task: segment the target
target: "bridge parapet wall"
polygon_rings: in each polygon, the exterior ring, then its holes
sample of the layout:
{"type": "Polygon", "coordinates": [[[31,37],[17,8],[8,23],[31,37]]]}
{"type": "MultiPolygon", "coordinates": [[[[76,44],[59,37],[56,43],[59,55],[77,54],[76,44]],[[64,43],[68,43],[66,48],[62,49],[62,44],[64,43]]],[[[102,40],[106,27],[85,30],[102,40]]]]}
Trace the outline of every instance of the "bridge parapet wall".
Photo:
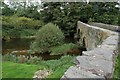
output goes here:
{"type": "Polygon", "coordinates": [[[103,80],[107,78],[112,78],[114,70],[115,58],[118,52],[118,46],[119,34],[116,32],[115,32],[105,29],[93,26],[91,26],[87,24],[80,22],[78,22],[78,29],[76,29],[81,31],[78,31],[80,35],[80,40],[78,41],[82,44],[84,44],[84,40],[85,41],[85,45],[87,49],[87,51],[84,51],[82,56],[77,56],[75,60],[76,65],[75,66],[71,66],[64,74],[61,79],[61,80],[65,79],[64,80],[72,78],[72,79],[75,78],[81,78],[79,79],[88,78],[99,78],[103,80]]]}

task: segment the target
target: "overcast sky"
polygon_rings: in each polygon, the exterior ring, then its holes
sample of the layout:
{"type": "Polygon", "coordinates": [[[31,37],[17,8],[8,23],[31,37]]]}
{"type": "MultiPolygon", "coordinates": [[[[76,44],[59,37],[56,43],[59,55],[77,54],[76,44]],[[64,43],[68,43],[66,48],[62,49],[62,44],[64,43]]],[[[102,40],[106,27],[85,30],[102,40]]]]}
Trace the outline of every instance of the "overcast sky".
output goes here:
{"type": "MultiPolygon", "coordinates": [[[[39,2],[37,3],[41,4],[41,0],[17,0],[17,2],[21,2],[25,1],[27,4],[28,6],[30,2],[34,4],[34,3],[39,2]]],[[[10,2],[15,0],[4,0],[4,2],[5,4],[10,5],[10,2]]]]}

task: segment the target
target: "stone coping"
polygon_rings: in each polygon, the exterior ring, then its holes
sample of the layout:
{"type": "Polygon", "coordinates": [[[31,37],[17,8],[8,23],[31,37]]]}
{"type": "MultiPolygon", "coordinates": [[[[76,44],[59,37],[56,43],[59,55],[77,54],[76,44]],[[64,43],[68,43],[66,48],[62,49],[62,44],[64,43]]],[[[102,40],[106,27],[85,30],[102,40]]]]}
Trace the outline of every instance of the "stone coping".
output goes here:
{"type": "Polygon", "coordinates": [[[83,56],[77,56],[75,60],[76,65],[75,66],[71,66],[65,73],[62,77],[61,80],[63,79],[65,80],[69,80],[71,78],[82,78],[80,79],[85,78],[99,78],[103,80],[107,78],[111,78],[113,77],[114,69],[115,62],[115,58],[118,52],[118,47],[119,33],[108,30],[101,28],[93,26],[91,26],[87,24],[80,22],[81,23],[84,25],[86,25],[90,28],[93,28],[97,30],[101,30],[109,33],[107,38],[104,40],[103,41],[101,45],[99,45],[95,48],[89,51],[85,51],[83,52],[83,56]]]}

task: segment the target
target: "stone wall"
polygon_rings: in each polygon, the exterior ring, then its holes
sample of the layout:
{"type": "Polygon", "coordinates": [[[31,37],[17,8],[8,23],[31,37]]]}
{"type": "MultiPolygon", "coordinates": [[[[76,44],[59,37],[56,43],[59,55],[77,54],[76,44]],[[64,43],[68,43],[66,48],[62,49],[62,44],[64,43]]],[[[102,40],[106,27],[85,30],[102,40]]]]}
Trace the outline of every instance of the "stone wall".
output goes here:
{"type": "Polygon", "coordinates": [[[109,32],[103,29],[98,28],[93,26],[91,26],[82,22],[78,21],[78,25],[77,30],[78,31],[77,34],[79,34],[80,38],[79,42],[81,46],[82,45],[86,45],[84,46],[88,49],[87,50],[95,49],[93,48],[97,47],[97,45],[100,45],[105,38],[109,35],[109,32]]]}
{"type": "Polygon", "coordinates": [[[78,29],[80,29],[80,34],[81,39],[79,40],[83,39],[84,36],[85,38],[84,37],[85,41],[85,44],[87,48],[87,50],[89,50],[90,51],[85,51],[83,52],[83,56],[77,56],[75,60],[76,65],[75,66],[71,66],[64,74],[61,79],[61,80],[65,79],[64,80],[74,79],[73,78],[79,79],[78,78],[84,79],[82,78],[93,78],[91,79],[96,78],[94,79],[99,78],[103,80],[104,80],[108,78],[112,78],[114,70],[115,55],[117,55],[118,51],[117,52],[119,34],[116,32],[115,32],[108,30],[93,26],[91,26],[87,24],[80,22],[78,22],[78,29]]]}
{"type": "Polygon", "coordinates": [[[120,32],[119,26],[112,25],[101,23],[94,22],[90,22],[89,24],[94,26],[98,26],[98,27],[110,30],[115,31],[116,31],[120,32]]]}

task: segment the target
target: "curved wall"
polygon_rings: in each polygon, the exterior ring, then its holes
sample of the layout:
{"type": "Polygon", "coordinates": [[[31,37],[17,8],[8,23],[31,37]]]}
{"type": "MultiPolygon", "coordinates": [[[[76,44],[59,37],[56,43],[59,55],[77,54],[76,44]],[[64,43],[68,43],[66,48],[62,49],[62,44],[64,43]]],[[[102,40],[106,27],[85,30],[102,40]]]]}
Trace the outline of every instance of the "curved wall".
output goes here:
{"type": "Polygon", "coordinates": [[[64,80],[68,79],[79,78],[77,79],[81,78],[79,79],[86,78],[102,78],[100,79],[112,78],[112,77],[114,70],[115,56],[117,55],[118,51],[118,44],[119,34],[116,32],[115,32],[105,29],[93,26],[83,23],[79,21],[78,24],[78,30],[80,30],[80,39],[79,41],[82,45],[84,42],[85,40],[85,45],[87,49],[88,50],[83,52],[83,56],[77,56],[75,60],[76,65],[75,66],[71,66],[64,74],[61,79],[61,80],[64,79],[64,80]],[[83,40],[84,38],[84,41],[83,40]]]}

